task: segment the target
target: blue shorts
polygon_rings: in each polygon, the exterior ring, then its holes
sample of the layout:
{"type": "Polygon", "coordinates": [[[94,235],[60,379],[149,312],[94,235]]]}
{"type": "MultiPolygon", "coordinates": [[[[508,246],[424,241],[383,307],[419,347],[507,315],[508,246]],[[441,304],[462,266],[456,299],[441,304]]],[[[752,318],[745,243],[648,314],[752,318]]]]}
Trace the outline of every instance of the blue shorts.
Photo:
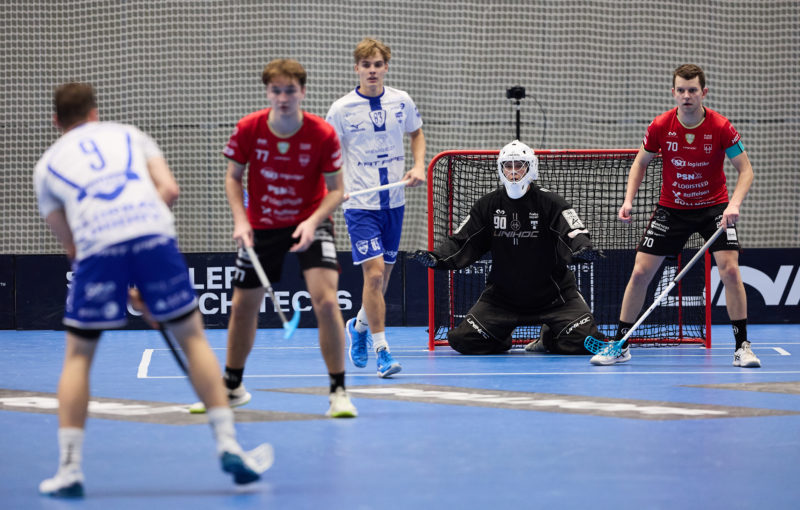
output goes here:
{"type": "Polygon", "coordinates": [[[127,319],[126,315],[129,284],[135,284],[154,319],[159,322],[165,322],[186,314],[196,307],[196,294],[191,283],[187,267],[174,239],[163,236],[145,236],[111,246],[76,263],[70,288],[67,297],[63,322],[67,326],[83,329],[106,329],[124,326],[127,319]]]}
{"type": "Polygon", "coordinates": [[[348,209],[343,212],[351,242],[353,263],[359,265],[365,261],[383,255],[385,264],[394,264],[397,258],[402,230],[404,206],[395,208],[379,210],[348,209]]]}

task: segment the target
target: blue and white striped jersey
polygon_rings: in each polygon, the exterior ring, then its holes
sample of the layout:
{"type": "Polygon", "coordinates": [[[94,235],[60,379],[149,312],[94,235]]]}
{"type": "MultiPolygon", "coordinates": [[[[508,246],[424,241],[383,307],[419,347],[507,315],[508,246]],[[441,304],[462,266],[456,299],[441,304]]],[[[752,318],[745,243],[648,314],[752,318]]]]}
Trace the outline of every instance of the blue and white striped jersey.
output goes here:
{"type": "MultiPolygon", "coordinates": [[[[390,87],[384,87],[384,92],[378,97],[361,96],[357,88],[333,103],[326,117],[327,122],[334,127],[341,142],[344,158],[344,174],[345,194],[360,190],[400,181],[406,172],[403,136],[420,128],[423,122],[414,102],[406,92],[390,87]]],[[[399,187],[382,192],[357,196],[343,203],[343,209],[364,209],[373,210],[394,208],[404,205],[404,187],[399,187]]]]}

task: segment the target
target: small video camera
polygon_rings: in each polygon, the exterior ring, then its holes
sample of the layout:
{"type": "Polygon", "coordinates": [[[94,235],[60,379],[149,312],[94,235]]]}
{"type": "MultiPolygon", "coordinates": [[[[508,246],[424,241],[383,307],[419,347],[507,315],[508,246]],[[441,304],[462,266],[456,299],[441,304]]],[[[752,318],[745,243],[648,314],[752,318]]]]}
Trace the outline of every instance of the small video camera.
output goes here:
{"type": "Polygon", "coordinates": [[[511,87],[507,89],[506,94],[507,99],[514,100],[518,101],[524,99],[526,96],[525,88],[521,86],[517,85],[511,87]]]}

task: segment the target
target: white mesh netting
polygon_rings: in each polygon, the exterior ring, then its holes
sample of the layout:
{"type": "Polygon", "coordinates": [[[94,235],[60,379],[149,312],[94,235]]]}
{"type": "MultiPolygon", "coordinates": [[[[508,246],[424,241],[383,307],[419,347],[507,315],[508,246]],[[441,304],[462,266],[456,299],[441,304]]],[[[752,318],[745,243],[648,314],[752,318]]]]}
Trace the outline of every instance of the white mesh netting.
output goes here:
{"type": "MultiPolygon", "coordinates": [[[[351,58],[353,46],[365,35],[378,36],[394,51],[386,84],[409,91],[422,112],[429,159],[445,149],[498,149],[514,136],[514,111],[504,91],[517,83],[527,88],[528,96],[522,103],[522,139],[537,149],[636,148],[651,118],[674,105],[669,92],[673,68],[689,61],[705,67],[710,91],[706,104],[730,118],[741,134],[757,175],[739,226],[745,247],[800,247],[800,186],[794,154],[800,135],[800,2],[796,1],[602,1],[439,1],[350,1],[346,6],[324,1],[51,1],[5,0],[0,7],[4,101],[0,139],[2,239],[0,253],[52,253],[60,250],[37,214],[30,175],[37,158],[58,134],[51,124],[51,96],[55,85],[68,80],[89,81],[97,87],[102,118],[133,123],[153,135],[162,147],[183,190],[175,210],[182,249],[189,251],[227,251],[232,249],[230,216],[222,187],[225,165],[220,151],[238,118],[267,104],[259,73],[267,61],[277,57],[295,57],[310,72],[305,110],[324,116],[330,104],[357,84],[351,58]]],[[[406,226],[400,249],[418,249],[426,245],[425,188],[408,191],[406,226]]],[[[337,212],[338,249],[349,250],[341,214],[337,212]]]]}

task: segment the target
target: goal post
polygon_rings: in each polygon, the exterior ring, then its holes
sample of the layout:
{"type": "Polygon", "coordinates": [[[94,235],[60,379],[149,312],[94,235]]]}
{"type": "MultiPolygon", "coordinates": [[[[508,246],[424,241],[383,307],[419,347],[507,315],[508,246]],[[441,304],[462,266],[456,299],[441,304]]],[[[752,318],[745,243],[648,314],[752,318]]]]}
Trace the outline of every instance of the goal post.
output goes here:
{"type": "MultiPolygon", "coordinates": [[[[578,288],[589,305],[602,333],[608,336],[615,334],[622,299],[633,265],[638,241],[646,228],[660,193],[661,175],[661,158],[656,156],[650,164],[634,201],[633,219],[629,225],[617,220],[617,211],[625,192],[629,170],[637,150],[536,150],[539,161],[539,177],[535,185],[557,192],[573,205],[591,234],[594,246],[605,251],[606,258],[590,263],[571,264],[578,288]]],[[[498,150],[452,150],[439,153],[428,166],[428,249],[433,249],[456,230],[478,198],[500,186],[496,163],[498,150]]],[[[710,300],[706,298],[710,291],[711,256],[706,252],[704,264],[696,264],[639,328],[631,342],[638,346],[663,346],[698,342],[710,348],[710,300]]],[[[428,270],[428,305],[429,349],[447,345],[447,333],[458,325],[483,291],[492,263],[490,253],[469,266],[458,270],[428,270]]],[[[694,234],[677,258],[668,258],[649,286],[645,305],[649,305],[681,270],[681,261],[688,261],[703,243],[702,237],[694,234]]],[[[539,336],[539,325],[517,327],[512,336],[514,345],[522,345],[539,336]]]]}

